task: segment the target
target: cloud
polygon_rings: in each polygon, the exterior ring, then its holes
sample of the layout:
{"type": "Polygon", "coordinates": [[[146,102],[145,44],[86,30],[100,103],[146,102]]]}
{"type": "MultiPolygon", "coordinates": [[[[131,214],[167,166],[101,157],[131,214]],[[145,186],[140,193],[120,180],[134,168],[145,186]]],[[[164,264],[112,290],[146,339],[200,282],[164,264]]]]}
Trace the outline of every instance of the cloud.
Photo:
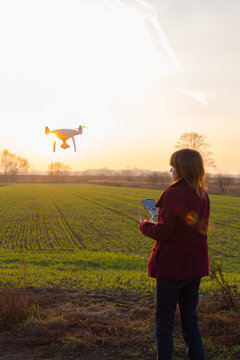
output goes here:
{"type": "Polygon", "coordinates": [[[157,19],[155,18],[150,18],[150,20],[152,24],[156,30],[167,53],[171,61],[171,62],[175,69],[179,72],[183,72],[184,70],[183,66],[181,64],[172,48],[168,42],[164,32],[163,31],[157,19]]]}
{"type": "Polygon", "coordinates": [[[158,15],[156,10],[155,10],[153,6],[149,5],[146,1],[142,0],[135,0],[137,3],[143,5],[145,9],[145,17],[152,25],[158,35],[159,41],[161,42],[165,49],[169,57],[172,64],[177,71],[181,72],[185,71],[174,51],[172,47],[171,47],[163,30],[158,19],[158,15]]]}
{"type": "MultiPolygon", "coordinates": [[[[186,89],[182,87],[178,87],[178,91],[182,94],[193,99],[198,102],[204,105],[206,105],[212,100],[216,99],[219,95],[219,93],[215,90],[186,90],[186,89]]],[[[221,89],[221,94],[223,95],[224,93],[221,89]]]]}
{"type": "Polygon", "coordinates": [[[127,5],[123,1],[119,0],[105,0],[103,1],[112,7],[115,6],[129,12],[131,12],[140,17],[145,21],[146,35],[158,52],[160,53],[159,46],[163,46],[164,49],[171,64],[177,72],[184,72],[184,69],[179,60],[173,49],[169,43],[159,21],[157,12],[154,7],[149,4],[143,0],[134,0],[132,5],[127,5]]]}

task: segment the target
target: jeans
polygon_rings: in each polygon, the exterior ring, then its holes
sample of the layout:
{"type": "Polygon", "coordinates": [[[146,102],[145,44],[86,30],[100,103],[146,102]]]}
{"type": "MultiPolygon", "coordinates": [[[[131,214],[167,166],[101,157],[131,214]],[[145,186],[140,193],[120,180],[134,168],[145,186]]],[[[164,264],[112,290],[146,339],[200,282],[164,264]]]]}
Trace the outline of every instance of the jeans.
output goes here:
{"type": "Polygon", "coordinates": [[[156,338],[157,344],[158,360],[171,360],[173,355],[173,336],[172,334],[174,326],[174,320],[177,303],[179,306],[182,331],[187,350],[187,355],[190,360],[204,360],[204,354],[201,334],[198,325],[198,316],[196,308],[197,306],[199,297],[198,292],[201,279],[175,280],[161,279],[157,279],[156,310],[156,338]]]}

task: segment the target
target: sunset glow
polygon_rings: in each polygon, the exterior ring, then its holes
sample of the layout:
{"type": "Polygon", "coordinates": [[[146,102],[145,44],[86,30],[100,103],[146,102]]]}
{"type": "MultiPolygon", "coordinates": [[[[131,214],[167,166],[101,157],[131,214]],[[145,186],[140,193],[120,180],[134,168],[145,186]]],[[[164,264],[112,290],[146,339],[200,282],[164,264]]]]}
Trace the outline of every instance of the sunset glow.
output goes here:
{"type": "Polygon", "coordinates": [[[92,168],[108,167],[114,169],[133,167],[158,170],[168,170],[170,156],[181,133],[194,131],[206,136],[216,162],[217,170],[236,174],[240,172],[237,156],[240,150],[239,139],[240,130],[238,88],[238,76],[240,72],[239,51],[236,47],[239,41],[239,23],[236,15],[240,8],[239,2],[230,0],[231,7],[222,1],[218,2],[197,1],[191,4],[186,1],[161,2],[140,0],[20,0],[0,1],[0,43],[2,55],[0,59],[0,125],[1,135],[0,152],[6,148],[20,156],[28,158],[34,170],[45,171],[51,161],[62,161],[76,171],[92,168]],[[64,150],[59,148],[53,153],[54,134],[45,135],[44,129],[75,128],[80,125],[87,125],[83,135],[75,137],[77,150],[74,154],[72,140],[67,140],[71,148],[64,150]]]}

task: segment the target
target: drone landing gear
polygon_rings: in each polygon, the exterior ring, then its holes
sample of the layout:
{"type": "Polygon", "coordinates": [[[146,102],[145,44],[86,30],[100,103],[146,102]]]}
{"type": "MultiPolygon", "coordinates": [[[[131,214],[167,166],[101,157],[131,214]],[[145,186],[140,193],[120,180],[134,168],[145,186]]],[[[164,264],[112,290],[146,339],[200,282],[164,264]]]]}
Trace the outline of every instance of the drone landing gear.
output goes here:
{"type": "Polygon", "coordinates": [[[73,136],[72,139],[74,146],[74,150],[76,153],[76,146],[75,141],[73,136]]]}

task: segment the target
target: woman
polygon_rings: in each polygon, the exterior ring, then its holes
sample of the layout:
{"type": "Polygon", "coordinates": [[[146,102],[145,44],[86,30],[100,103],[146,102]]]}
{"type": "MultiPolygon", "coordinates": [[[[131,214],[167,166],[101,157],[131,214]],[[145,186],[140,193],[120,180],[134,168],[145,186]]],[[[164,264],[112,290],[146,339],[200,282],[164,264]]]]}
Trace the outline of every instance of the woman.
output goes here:
{"type": "Polygon", "coordinates": [[[148,276],[152,277],[157,279],[156,310],[156,335],[158,360],[171,360],[173,353],[173,335],[174,319],[177,303],[179,306],[182,331],[187,348],[188,358],[192,360],[204,360],[203,347],[198,322],[197,308],[199,287],[201,278],[208,275],[209,271],[207,236],[207,231],[210,208],[209,196],[205,190],[205,175],[202,157],[197,151],[189,149],[183,149],[172,154],[170,161],[173,183],[162,195],[156,205],[159,209],[158,220],[156,224],[146,221],[141,222],[139,228],[144,235],[156,240],[155,245],[148,263],[148,276]]]}

